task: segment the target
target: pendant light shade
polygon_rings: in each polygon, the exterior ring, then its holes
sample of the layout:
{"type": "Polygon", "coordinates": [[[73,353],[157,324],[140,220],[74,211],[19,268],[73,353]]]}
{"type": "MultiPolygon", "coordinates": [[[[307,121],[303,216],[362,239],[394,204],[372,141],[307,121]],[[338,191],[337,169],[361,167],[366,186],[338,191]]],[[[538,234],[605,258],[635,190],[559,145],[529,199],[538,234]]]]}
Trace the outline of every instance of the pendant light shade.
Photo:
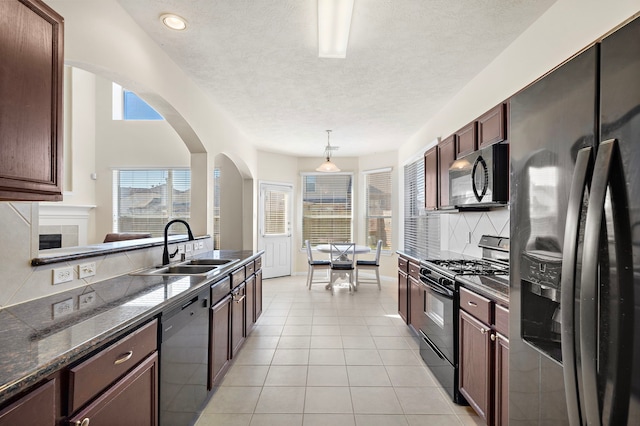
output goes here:
{"type": "Polygon", "coordinates": [[[340,170],[331,160],[331,154],[332,150],[337,149],[337,147],[331,147],[330,142],[330,136],[331,130],[327,130],[327,145],[325,149],[325,156],[326,160],[320,166],[316,168],[316,171],[329,173],[340,172],[340,170]]]}

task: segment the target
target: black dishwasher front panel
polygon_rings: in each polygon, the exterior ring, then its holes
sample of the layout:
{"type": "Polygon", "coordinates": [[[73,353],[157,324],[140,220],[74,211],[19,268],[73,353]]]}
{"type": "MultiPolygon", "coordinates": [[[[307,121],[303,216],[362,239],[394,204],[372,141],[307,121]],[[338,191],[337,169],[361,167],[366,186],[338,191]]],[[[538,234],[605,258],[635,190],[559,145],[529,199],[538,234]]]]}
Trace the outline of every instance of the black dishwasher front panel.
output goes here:
{"type": "Polygon", "coordinates": [[[203,291],[178,307],[162,314],[162,340],[160,352],[160,390],[159,417],[160,425],[172,426],[192,424],[200,413],[208,394],[207,390],[208,366],[209,286],[203,291]]]}

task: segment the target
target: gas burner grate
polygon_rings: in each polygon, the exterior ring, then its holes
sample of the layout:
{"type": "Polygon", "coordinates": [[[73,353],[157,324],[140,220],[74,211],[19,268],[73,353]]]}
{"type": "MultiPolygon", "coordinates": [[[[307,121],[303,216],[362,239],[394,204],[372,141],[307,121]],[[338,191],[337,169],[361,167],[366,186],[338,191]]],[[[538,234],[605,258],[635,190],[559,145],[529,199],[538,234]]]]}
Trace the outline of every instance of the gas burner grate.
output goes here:
{"type": "Polygon", "coordinates": [[[508,266],[504,266],[490,262],[482,260],[454,259],[439,259],[435,260],[428,261],[445,270],[458,275],[505,275],[509,274],[508,266]]]}

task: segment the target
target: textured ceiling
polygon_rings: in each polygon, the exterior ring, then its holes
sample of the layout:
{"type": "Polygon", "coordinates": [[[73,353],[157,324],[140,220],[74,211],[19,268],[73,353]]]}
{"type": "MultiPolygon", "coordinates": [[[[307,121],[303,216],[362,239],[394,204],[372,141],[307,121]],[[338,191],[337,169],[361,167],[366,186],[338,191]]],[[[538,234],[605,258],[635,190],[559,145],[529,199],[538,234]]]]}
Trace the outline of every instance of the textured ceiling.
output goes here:
{"type": "Polygon", "coordinates": [[[259,149],[301,156],[322,156],[326,140],[325,129],[332,129],[331,143],[340,147],[335,157],[393,150],[417,132],[435,112],[463,87],[541,15],[556,0],[355,0],[349,44],[346,59],[320,59],[317,54],[317,0],[118,0],[123,8],[212,99],[259,149]],[[159,16],[168,12],[183,16],[190,24],[184,32],[169,31],[160,23],[159,16]]]}

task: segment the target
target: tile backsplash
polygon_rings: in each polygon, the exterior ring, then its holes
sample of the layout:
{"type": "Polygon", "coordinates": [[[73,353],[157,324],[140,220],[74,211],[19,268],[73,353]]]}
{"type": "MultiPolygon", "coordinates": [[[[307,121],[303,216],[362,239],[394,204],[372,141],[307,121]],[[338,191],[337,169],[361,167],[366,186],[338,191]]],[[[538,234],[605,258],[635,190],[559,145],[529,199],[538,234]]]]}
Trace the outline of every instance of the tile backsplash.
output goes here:
{"type": "Polygon", "coordinates": [[[441,235],[447,238],[442,238],[442,249],[461,254],[477,257],[481,257],[482,253],[482,249],[478,247],[481,236],[487,234],[509,237],[510,233],[510,212],[508,208],[504,208],[485,212],[464,212],[442,215],[441,222],[441,235]]]}

